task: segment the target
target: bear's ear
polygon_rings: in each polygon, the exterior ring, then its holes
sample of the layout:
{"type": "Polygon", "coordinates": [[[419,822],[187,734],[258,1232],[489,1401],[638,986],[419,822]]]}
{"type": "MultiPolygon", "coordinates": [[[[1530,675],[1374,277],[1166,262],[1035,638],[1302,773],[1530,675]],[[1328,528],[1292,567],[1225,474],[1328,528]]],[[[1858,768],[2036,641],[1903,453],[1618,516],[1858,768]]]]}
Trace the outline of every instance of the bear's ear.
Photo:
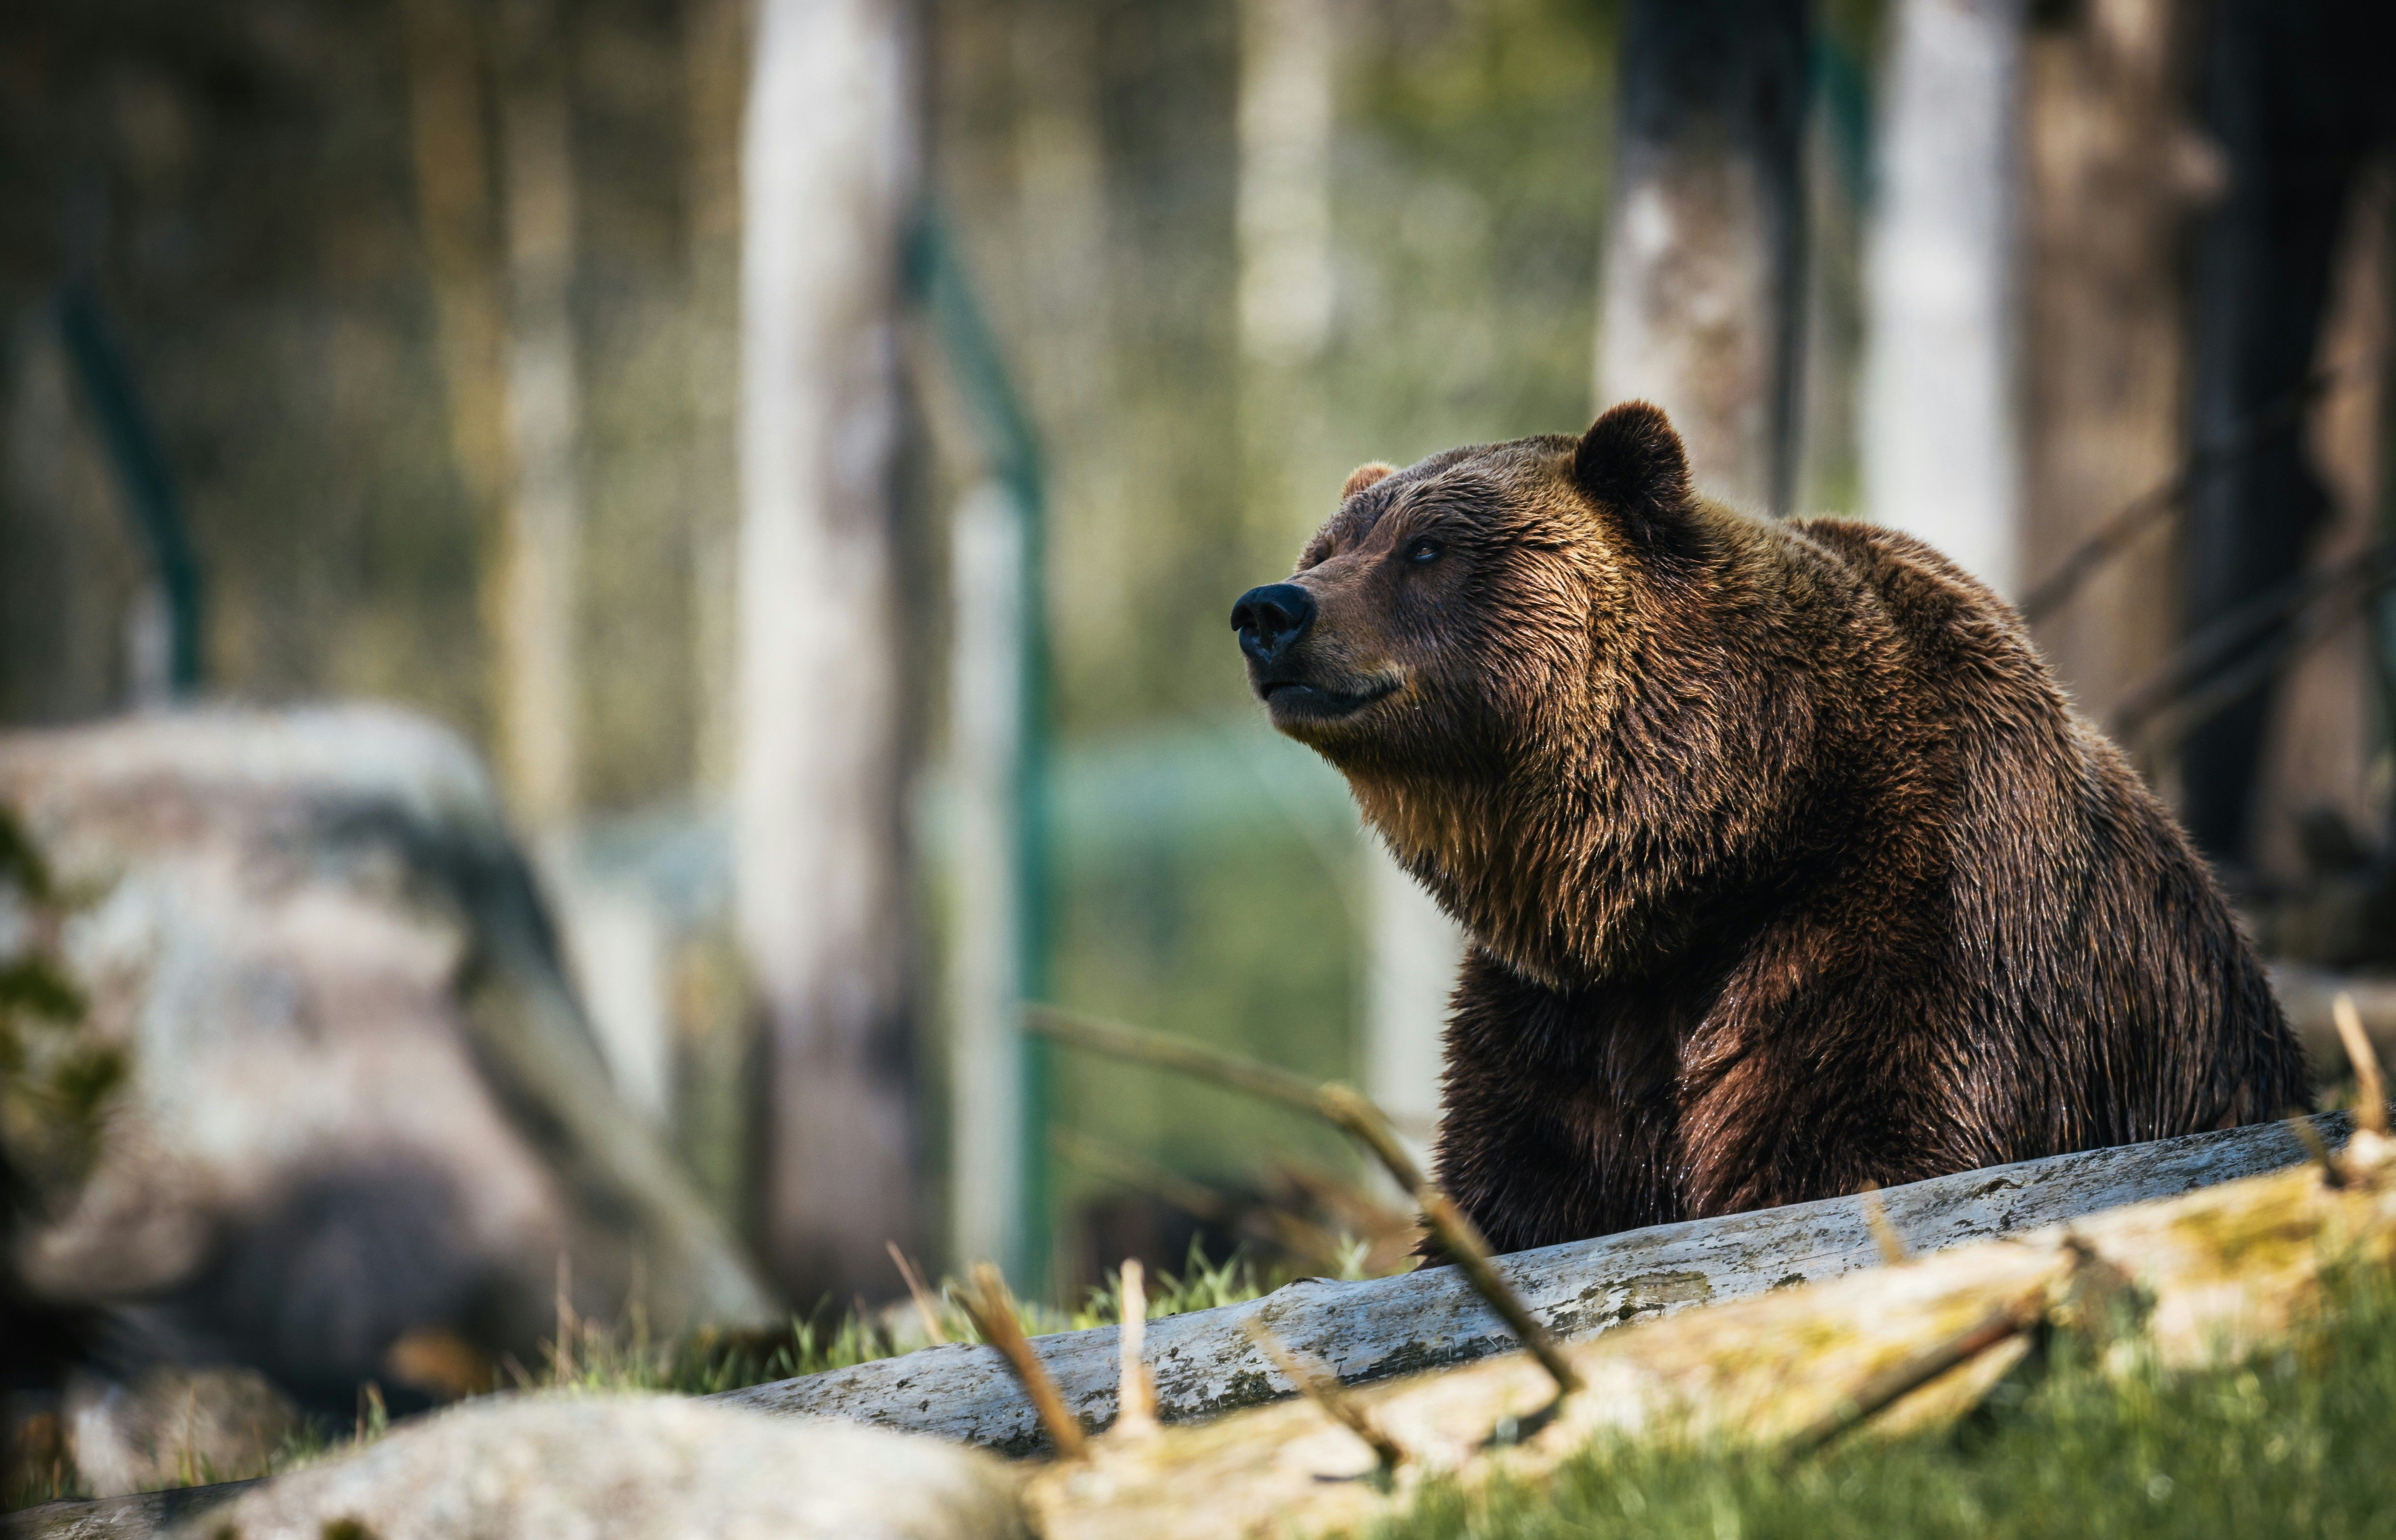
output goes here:
{"type": "Polygon", "coordinates": [[[1394,468],[1383,462],[1374,461],[1360,466],[1351,472],[1342,488],[1340,496],[1342,501],[1377,484],[1394,473],[1394,468]]]}
{"type": "Polygon", "coordinates": [[[1660,408],[1642,400],[1617,405],[1599,417],[1578,442],[1573,459],[1573,480],[1587,496],[1617,511],[1639,539],[1652,542],[1692,498],[1689,471],[1684,445],[1660,408]]]}

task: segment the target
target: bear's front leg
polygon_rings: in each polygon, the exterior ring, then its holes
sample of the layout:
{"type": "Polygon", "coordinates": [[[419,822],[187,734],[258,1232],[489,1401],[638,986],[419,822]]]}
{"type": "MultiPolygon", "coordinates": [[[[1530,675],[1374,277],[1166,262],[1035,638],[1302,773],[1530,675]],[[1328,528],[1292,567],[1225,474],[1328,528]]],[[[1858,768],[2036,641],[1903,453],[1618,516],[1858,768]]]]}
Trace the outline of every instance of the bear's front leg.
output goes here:
{"type": "Polygon", "coordinates": [[[1676,1055],[1671,1031],[1629,1006],[1629,998],[1604,990],[1561,992],[1521,979],[1475,947],[1461,970],[1446,1039],[1443,1111],[1434,1162],[1435,1178],[1501,1254],[1684,1218],[1674,1133],[1676,1055]]]}
{"type": "Polygon", "coordinates": [[[1956,999],[1935,1001],[1885,982],[1888,975],[1862,968],[1829,976],[1781,978],[1777,989],[1735,977],[1683,1049],[1680,1133],[1688,1213],[1702,1217],[1850,1194],[1990,1164],[2010,1158],[2000,1130],[2012,1122],[2003,1095],[1952,1024],[1970,1015],[1956,999]]]}

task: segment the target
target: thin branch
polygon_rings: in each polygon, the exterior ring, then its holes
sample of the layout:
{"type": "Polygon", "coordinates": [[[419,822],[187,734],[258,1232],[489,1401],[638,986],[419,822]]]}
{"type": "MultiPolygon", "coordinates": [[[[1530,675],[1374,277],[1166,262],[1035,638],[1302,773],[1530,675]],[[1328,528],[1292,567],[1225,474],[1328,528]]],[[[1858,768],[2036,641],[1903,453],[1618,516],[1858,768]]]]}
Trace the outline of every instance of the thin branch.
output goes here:
{"type": "Polygon", "coordinates": [[[2334,1000],[2333,1016],[2344,1047],[2356,1074],[2359,1101],[2356,1112],[2356,1126],[2383,1136],[2388,1131],[2386,1093],[2380,1067],[2375,1048],[2364,1030],[2356,1003],[2350,994],[2342,990],[2334,1000]]]}
{"type": "Polygon", "coordinates": [[[1406,1457],[1406,1452],[1349,1396],[1330,1367],[1305,1359],[1283,1343],[1261,1320],[1251,1317],[1244,1323],[1246,1334],[1293,1385],[1366,1444],[1374,1453],[1380,1475],[1386,1480],[1406,1457]]]}
{"type": "Polygon", "coordinates": [[[1790,1456],[1801,1456],[1815,1453],[1911,1392],[2035,1325],[2043,1317],[2046,1293],[2043,1286],[2020,1299],[2005,1305],[1965,1332],[1925,1349],[1868,1380],[1854,1395],[1799,1432],[1787,1447],[1790,1456]]]}
{"type": "Polygon", "coordinates": [[[2300,1114],[2287,1120],[2290,1129],[2322,1172],[2323,1184],[2331,1188],[2342,1188],[2347,1185],[2345,1174],[2309,1117],[2300,1114]]]}
{"type": "Polygon", "coordinates": [[[1087,1440],[1079,1422],[1070,1414],[1051,1377],[1032,1349],[1016,1315],[1013,1298],[999,1269],[990,1263],[977,1263],[972,1269],[973,1286],[959,1291],[959,1300],[985,1339],[1005,1355],[1062,1459],[1080,1459],[1087,1453],[1087,1440]]]}
{"type": "Polygon", "coordinates": [[[1315,1083],[1304,1077],[1183,1039],[1081,1017],[1045,1005],[1027,1008],[1025,1025],[1032,1031],[1107,1055],[1176,1070],[1311,1111],[1342,1129],[1376,1157],[1402,1188],[1413,1196],[1444,1249],[1475,1289],[1565,1394],[1579,1387],[1581,1381],[1541,1322],[1490,1264],[1490,1248],[1464,1213],[1429,1181],[1404,1148],[1383,1111],[1363,1094],[1340,1082],[1315,1083]]]}
{"type": "Polygon", "coordinates": [[[1863,1190],[1861,1201],[1863,1216],[1880,1252],[1884,1265],[1893,1267],[1907,1260],[1908,1251],[1901,1237],[1896,1229],[1878,1196],[1876,1183],[1863,1190]]]}
{"type": "Polygon", "coordinates": [[[2311,404],[2345,376],[2359,372],[2376,354],[2321,369],[2244,420],[2224,439],[2191,452],[2171,477],[2127,502],[2103,522],[2024,597],[2017,607],[2025,622],[2035,623],[2066,604],[2084,582],[2150,526],[2178,511],[2203,479],[2248,456],[2271,440],[2299,429],[2311,404]]]}
{"type": "Polygon", "coordinates": [[[2165,663],[2127,693],[2114,713],[2115,734],[2126,738],[2170,708],[2176,731],[2182,735],[2266,681],[2290,645],[2306,646],[2327,632],[2318,614],[2301,634],[2288,629],[2291,621],[2333,600],[2328,619],[2334,625],[2345,602],[2361,602],[2387,584],[2390,564],[2396,564],[2396,545],[2373,545],[2329,567],[2296,575],[2203,628],[2182,644],[2165,663]]]}
{"type": "Polygon", "coordinates": [[[1026,1006],[1023,1024],[1028,1030],[1104,1055],[1173,1070],[1306,1110],[1320,1112],[1317,1097],[1318,1082],[1305,1077],[1182,1038],[1090,1018],[1044,1004],[1026,1006]]]}
{"type": "Polygon", "coordinates": [[[1120,1321],[1118,1414],[1112,1431],[1119,1438],[1143,1437],[1156,1431],[1155,1389],[1143,1358],[1146,1310],[1144,1269],[1138,1258],[1125,1258],[1119,1275],[1120,1321]]]}
{"type": "Polygon", "coordinates": [[[950,1340],[940,1321],[937,1307],[919,1273],[893,1241],[885,1241],[885,1247],[900,1274],[931,1344],[944,1345],[950,1340]]]}

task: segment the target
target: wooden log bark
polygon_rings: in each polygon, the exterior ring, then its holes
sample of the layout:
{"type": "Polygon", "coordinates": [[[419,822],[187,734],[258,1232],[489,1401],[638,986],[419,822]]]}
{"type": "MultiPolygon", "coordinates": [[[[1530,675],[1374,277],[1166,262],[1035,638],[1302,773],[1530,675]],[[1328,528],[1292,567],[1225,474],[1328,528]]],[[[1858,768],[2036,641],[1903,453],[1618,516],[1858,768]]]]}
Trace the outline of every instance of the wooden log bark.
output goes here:
{"type": "MultiPolygon", "coordinates": [[[[1352,1386],[1509,1352],[1516,1344],[1454,1268],[1361,1282],[1303,1280],[1258,1301],[1149,1322],[1146,1349],[1162,1420],[1181,1423],[1289,1397],[1296,1390],[1247,1334],[1251,1320],[1352,1386]]],[[[1865,1198],[1849,1197],[1656,1228],[1513,1255],[1497,1266],[1553,1334],[1570,1342],[1699,1305],[1738,1300],[1881,1265],[1865,1198]]],[[[2308,1151],[2285,1125],[2272,1124],[2057,1157],[1931,1179],[1872,1195],[1905,1246],[1916,1255],[2016,1234],[2119,1206],[2179,1194],[2304,1162],[2308,1151]]],[[[846,1418],[1025,1454],[1047,1447],[1031,1406],[999,1352],[988,1347],[954,1345],[728,1393],[725,1399],[771,1411],[846,1418]]],[[[1116,1330],[1103,1328],[1035,1338],[1032,1346],[1075,1418],[1094,1432],[1114,1421],[1118,1375],[1116,1330]]],[[[2333,1146],[2344,1139],[2348,1121],[2338,1115],[2314,1121],[2333,1146]]]]}
{"type": "Polygon", "coordinates": [[[0,1517],[0,1536],[7,1540],[153,1540],[170,1532],[175,1526],[218,1507],[258,1483],[252,1480],[94,1500],[64,1500],[42,1504],[0,1517]]]}
{"type": "Polygon", "coordinates": [[[2287,1336],[2315,1304],[2326,1268],[2384,1265],[2396,1251],[2396,1145],[2375,1134],[2355,1134],[2334,1184],[2318,1165],[2271,1173],[1804,1288],[1707,1309],[1568,1350],[1586,1390],[1556,1404],[1547,1376],[1521,1355],[1371,1389],[1348,1409],[1403,1452],[1392,1479],[1358,1434],[1311,1401],[1255,1410],[1200,1427],[1098,1442],[1087,1460],[1050,1464],[1030,1476],[1025,1497],[1045,1540],[1137,1534],[1147,1540],[1357,1533],[1405,1507],[1427,1481],[1452,1477],[1470,1488],[1496,1478],[1536,1479],[1602,1435],[1804,1450],[1876,1413],[1884,1428],[1935,1427],[1968,1411],[2027,1348],[2025,1328],[2043,1319],[2101,1332],[2119,1322],[2118,1302],[2142,1301],[2141,1352],[2165,1372],[2236,1360],[2287,1336]]]}

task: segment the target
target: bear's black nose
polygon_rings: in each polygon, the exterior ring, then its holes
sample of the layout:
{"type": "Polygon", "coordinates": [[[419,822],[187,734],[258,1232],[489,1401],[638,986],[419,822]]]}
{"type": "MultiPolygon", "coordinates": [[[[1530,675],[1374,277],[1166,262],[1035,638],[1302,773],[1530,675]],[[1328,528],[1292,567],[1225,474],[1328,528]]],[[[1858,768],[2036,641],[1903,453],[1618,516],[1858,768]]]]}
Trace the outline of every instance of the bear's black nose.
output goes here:
{"type": "Polygon", "coordinates": [[[1256,587],[1240,597],[1231,614],[1231,626],[1238,631],[1242,651],[1260,664],[1270,665],[1303,634],[1316,615],[1316,605],[1311,596],[1303,587],[1285,582],[1256,587]]]}

